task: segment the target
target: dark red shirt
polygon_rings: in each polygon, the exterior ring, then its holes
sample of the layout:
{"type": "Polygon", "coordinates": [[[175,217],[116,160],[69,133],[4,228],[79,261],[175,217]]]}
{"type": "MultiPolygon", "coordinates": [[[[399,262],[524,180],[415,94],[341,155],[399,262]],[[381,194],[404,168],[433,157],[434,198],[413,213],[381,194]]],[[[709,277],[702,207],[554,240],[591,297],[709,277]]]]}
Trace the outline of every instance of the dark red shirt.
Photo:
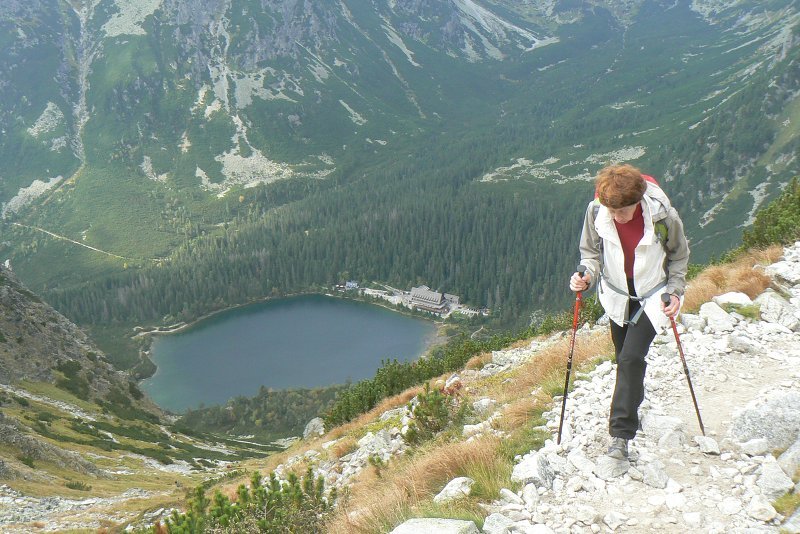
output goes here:
{"type": "Polygon", "coordinates": [[[644,233],[644,221],[642,207],[639,203],[633,217],[628,223],[618,223],[615,219],[614,221],[620,240],[624,254],[624,266],[626,277],[633,280],[633,268],[635,256],[635,250],[642,238],[644,233]]]}

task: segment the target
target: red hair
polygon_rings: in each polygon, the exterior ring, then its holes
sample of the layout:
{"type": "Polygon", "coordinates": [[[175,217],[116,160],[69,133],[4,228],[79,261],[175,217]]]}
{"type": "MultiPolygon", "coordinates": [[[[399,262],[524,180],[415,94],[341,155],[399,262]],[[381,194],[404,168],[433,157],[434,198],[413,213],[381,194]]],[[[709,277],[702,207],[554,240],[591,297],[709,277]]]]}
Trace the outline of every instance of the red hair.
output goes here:
{"type": "Polygon", "coordinates": [[[645,177],[637,168],[627,164],[606,166],[598,174],[596,180],[596,196],[604,206],[614,209],[621,208],[639,203],[643,197],[647,186],[645,177]]]}

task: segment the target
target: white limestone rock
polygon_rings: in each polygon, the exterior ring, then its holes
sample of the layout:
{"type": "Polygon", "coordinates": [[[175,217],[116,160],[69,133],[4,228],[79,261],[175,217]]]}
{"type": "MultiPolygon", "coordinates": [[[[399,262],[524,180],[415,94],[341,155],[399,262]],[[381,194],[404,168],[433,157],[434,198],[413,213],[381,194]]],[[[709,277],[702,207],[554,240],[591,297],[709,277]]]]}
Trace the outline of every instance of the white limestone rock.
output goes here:
{"type": "Polygon", "coordinates": [[[699,512],[685,512],[683,516],[684,523],[688,526],[692,528],[697,528],[702,526],[703,520],[703,515],[699,512]]]}
{"type": "Polygon", "coordinates": [[[537,524],[526,524],[516,523],[514,527],[514,534],[555,534],[555,531],[546,525],[541,523],[537,524]]]}
{"type": "Polygon", "coordinates": [[[682,420],[675,417],[648,412],[643,415],[641,420],[642,424],[642,429],[646,435],[651,436],[655,439],[658,440],[666,434],[670,432],[684,430],[684,425],[682,420]]]}
{"type": "Polygon", "coordinates": [[[514,529],[515,522],[499,513],[494,513],[485,518],[483,529],[483,534],[511,534],[514,529]]]}
{"type": "Polygon", "coordinates": [[[471,492],[471,489],[475,482],[474,480],[468,477],[459,477],[450,481],[443,489],[440,493],[436,495],[433,499],[435,503],[443,503],[469,496],[471,492]]]}
{"type": "Polygon", "coordinates": [[[680,317],[680,321],[688,330],[703,331],[707,324],[705,319],[696,314],[682,313],[680,317]]]}
{"type": "Polygon", "coordinates": [[[525,508],[530,512],[535,511],[540,501],[540,497],[537,488],[535,484],[527,484],[522,491],[522,497],[524,504],[525,508]]]}
{"type": "Polygon", "coordinates": [[[512,474],[512,481],[527,484],[533,483],[538,487],[542,487],[548,489],[552,488],[553,482],[555,475],[546,456],[542,453],[536,452],[531,452],[523,457],[523,460],[514,467],[512,474]]]}
{"type": "Polygon", "coordinates": [[[768,450],[787,449],[795,442],[800,434],[800,412],[797,408],[800,404],[800,392],[788,391],[777,391],[764,398],[750,403],[744,408],[735,412],[731,422],[729,433],[734,440],[743,443],[756,439],[766,439],[768,444],[768,450]]]}
{"type": "Polygon", "coordinates": [[[792,478],[800,469],[800,437],[796,442],[778,457],[778,463],[786,475],[792,478]]]}
{"type": "Polygon", "coordinates": [[[722,500],[717,506],[720,511],[724,514],[730,516],[734,515],[738,513],[742,510],[742,505],[740,501],[736,497],[730,496],[722,500]]]}
{"type": "Polygon", "coordinates": [[[588,476],[595,473],[596,467],[595,463],[587,458],[580,449],[575,449],[568,454],[567,459],[573,466],[585,476],[588,476]]]}
{"type": "Polygon", "coordinates": [[[712,301],[721,307],[727,305],[748,306],[753,304],[752,299],[746,294],[739,292],[731,292],[713,297],[712,301]]]}
{"type": "Polygon", "coordinates": [[[718,443],[713,438],[705,436],[695,436],[694,441],[699,447],[701,452],[705,454],[714,455],[720,455],[720,449],[718,443]]]}
{"type": "Polygon", "coordinates": [[[775,509],[764,495],[755,495],[751,500],[746,509],[749,516],[764,522],[770,521],[776,517],[777,513],[775,509]]]}
{"type": "Polygon", "coordinates": [[[732,332],[735,328],[735,323],[732,317],[717,304],[713,302],[708,302],[701,305],[699,312],[700,317],[704,319],[712,331],[717,332],[732,332]]]}
{"type": "Polygon", "coordinates": [[[759,305],[761,318],[764,321],[781,325],[793,331],[800,331],[800,319],[797,315],[793,306],[781,296],[772,289],[767,289],[755,299],[754,303],[759,305]]]}
{"type": "Polygon", "coordinates": [[[303,439],[307,440],[311,438],[320,436],[325,433],[324,422],[321,418],[318,417],[313,419],[307,424],[303,433],[303,439]]]}
{"type": "Polygon", "coordinates": [[[511,505],[524,506],[524,501],[517,494],[506,488],[502,488],[499,495],[501,503],[504,505],[511,505]]]}
{"type": "Polygon", "coordinates": [[[680,450],[686,442],[686,435],[681,430],[670,430],[658,439],[658,443],[659,447],[669,450],[680,450]]]}
{"type": "Polygon", "coordinates": [[[667,487],[669,477],[665,470],[662,462],[658,460],[651,461],[642,467],[640,469],[643,475],[643,482],[649,486],[659,489],[663,489],[667,487]]]}
{"type": "Polygon", "coordinates": [[[780,261],[765,267],[765,273],[770,276],[793,285],[800,284],[800,271],[796,262],[786,261],[780,261]]]}
{"type": "Polygon", "coordinates": [[[472,405],[475,412],[479,417],[483,417],[489,415],[496,409],[497,405],[497,401],[489,398],[485,398],[474,402],[472,405]]]}
{"type": "Polygon", "coordinates": [[[781,525],[780,529],[787,534],[800,534],[800,509],[798,509],[786,522],[781,525]]]}
{"type": "Polygon", "coordinates": [[[777,462],[766,462],[762,465],[761,474],[757,481],[757,485],[761,489],[764,496],[771,500],[774,500],[788,492],[794,488],[794,483],[783,471],[777,462]]]}
{"type": "Polygon", "coordinates": [[[617,529],[628,521],[628,517],[616,511],[612,511],[604,516],[603,521],[612,531],[616,531],[617,529]]]}
{"type": "Polygon", "coordinates": [[[595,473],[597,477],[602,480],[609,481],[625,474],[631,467],[628,460],[619,460],[605,455],[598,458],[595,473]]]}

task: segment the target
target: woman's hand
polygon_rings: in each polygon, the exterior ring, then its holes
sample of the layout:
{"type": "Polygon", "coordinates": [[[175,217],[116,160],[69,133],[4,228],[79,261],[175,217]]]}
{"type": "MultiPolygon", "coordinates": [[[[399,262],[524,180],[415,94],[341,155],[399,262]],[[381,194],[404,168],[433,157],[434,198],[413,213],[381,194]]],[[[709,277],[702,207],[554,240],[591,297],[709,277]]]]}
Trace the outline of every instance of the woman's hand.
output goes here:
{"type": "Polygon", "coordinates": [[[676,316],[680,308],[680,301],[678,297],[674,295],[670,295],[670,302],[668,305],[663,302],[661,303],[663,312],[669,317],[671,318],[676,316]]]}
{"type": "Polygon", "coordinates": [[[589,288],[591,277],[587,270],[582,278],[579,273],[575,272],[570,279],[570,290],[574,292],[580,292],[584,291],[589,288]]]}

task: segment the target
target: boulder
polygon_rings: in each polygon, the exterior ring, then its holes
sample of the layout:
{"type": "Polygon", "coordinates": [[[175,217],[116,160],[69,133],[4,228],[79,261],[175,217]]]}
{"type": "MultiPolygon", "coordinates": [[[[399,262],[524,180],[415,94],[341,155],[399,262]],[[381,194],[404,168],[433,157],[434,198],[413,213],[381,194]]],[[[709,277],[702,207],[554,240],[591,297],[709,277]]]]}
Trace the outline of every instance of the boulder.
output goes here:
{"type": "Polygon", "coordinates": [[[766,439],[768,443],[768,450],[787,449],[795,442],[800,434],[800,412],[797,408],[800,404],[800,392],[788,391],[780,391],[771,394],[763,400],[750,403],[743,409],[736,412],[731,420],[730,434],[733,439],[741,443],[760,438],[766,439]]]}
{"type": "Polygon", "coordinates": [[[390,534],[480,534],[478,527],[471,521],[456,520],[436,518],[415,518],[407,521],[392,530],[390,534]]]}
{"type": "Polygon", "coordinates": [[[753,301],[760,307],[761,320],[781,325],[793,331],[800,331],[800,318],[797,316],[793,307],[787,300],[771,289],[767,289],[753,301]]]}
{"type": "Polygon", "coordinates": [[[303,439],[307,439],[323,435],[325,433],[324,422],[321,418],[318,417],[311,420],[306,426],[303,435],[303,439]]]}
{"type": "Polygon", "coordinates": [[[798,263],[789,261],[780,261],[766,267],[764,272],[768,275],[781,281],[787,282],[791,285],[795,285],[800,284],[800,266],[798,263]]]}
{"type": "Polygon", "coordinates": [[[713,302],[709,302],[702,304],[699,313],[700,317],[704,319],[713,332],[732,332],[735,328],[735,324],[734,319],[717,304],[713,302]]]}
{"type": "Polygon", "coordinates": [[[800,437],[793,445],[778,457],[778,463],[786,475],[793,478],[800,468],[800,437]]]}
{"type": "Polygon", "coordinates": [[[485,518],[483,529],[483,534],[511,534],[514,529],[514,521],[499,513],[494,513],[485,518]]]}
{"type": "Polygon", "coordinates": [[[683,421],[679,418],[648,412],[641,417],[642,429],[647,435],[652,437],[656,440],[660,439],[669,432],[679,431],[683,431],[683,421]]]}
{"type": "Polygon", "coordinates": [[[706,321],[698,315],[686,313],[682,313],[680,317],[680,321],[688,330],[692,330],[703,331],[706,325],[706,321]]]}
{"type": "Polygon", "coordinates": [[[756,484],[761,488],[762,492],[766,498],[772,501],[780,497],[794,488],[794,484],[791,479],[787,476],[776,462],[770,462],[762,464],[762,472],[758,479],[756,484]]]}
{"type": "Polygon", "coordinates": [[[744,453],[750,456],[763,456],[770,451],[769,441],[764,438],[756,438],[740,444],[739,447],[744,453]]]}
{"type": "Polygon", "coordinates": [[[523,457],[522,461],[515,466],[512,473],[512,481],[527,484],[533,483],[538,487],[542,487],[547,489],[551,489],[555,475],[551,466],[545,455],[537,452],[532,452],[523,457]]]}
{"type": "Polygon", "coordinates": [[[475,482],[473,479],[466,477],[459,477],[450,481],[439,494],[436,495],[433,499],[435,503],[443,503],[465,497],[470,495],[471,489],[475,482]]]}

